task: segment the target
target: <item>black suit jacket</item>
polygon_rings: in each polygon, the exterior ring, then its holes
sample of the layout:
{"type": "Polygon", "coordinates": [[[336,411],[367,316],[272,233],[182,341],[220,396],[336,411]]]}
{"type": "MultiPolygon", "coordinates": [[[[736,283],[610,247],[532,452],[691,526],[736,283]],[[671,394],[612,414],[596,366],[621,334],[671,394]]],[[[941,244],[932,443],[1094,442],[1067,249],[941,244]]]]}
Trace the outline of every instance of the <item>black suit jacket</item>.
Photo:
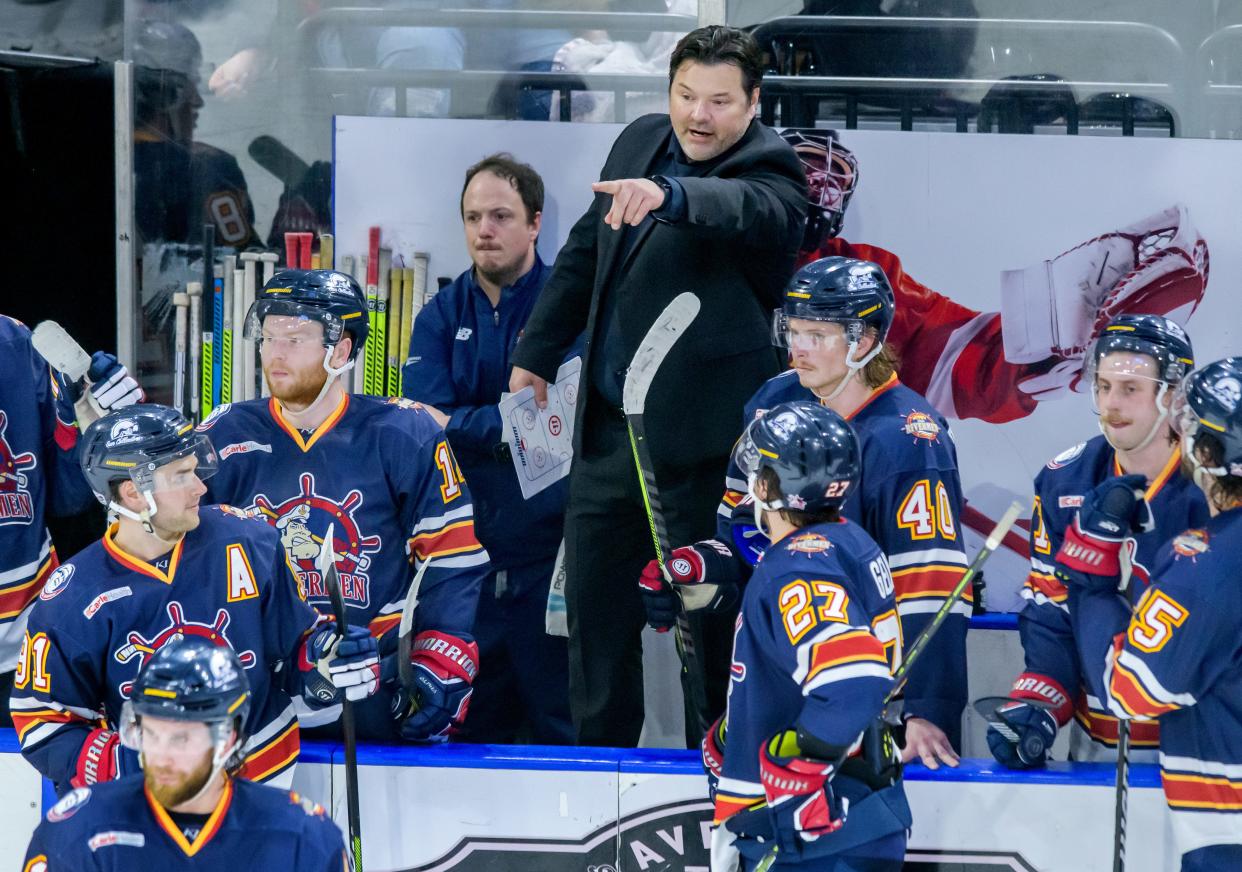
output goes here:
{"type": "MultiPolygon", "coordinates": [[[[597,322],[604,291],[617,295],[615,316],[628,360],[657,316],[678,293],[692,290],[702,301],[699,315],[659,369],[647,398],[645,420],[653,462],[660,466],[693,464],[727,455],[738,434],[743,404],[766,379],[778,373],[783,361],[770,342],[770,318],[792,273],[806,213],[805,176],[793,149],[776,134],[755,119],[733,151],[704,177],[679,177],[686,196],[686,216],[675,225],[646,221],[629,252],[623,252],[623,231],[614,231],[602,220],[613,198],[600,193],[569,233],[511,361],[551,381],[571,344],[585,330],[583,379],[575,430],[575,450],[580,458],[584,415],[592,396],[589,385],[590,356],[600,342],[597,322]]],[[[602,170],[600,180],[645,177],[673,134],[668,115],[648,115],[635,120],[620,133],[602,170]]]]}

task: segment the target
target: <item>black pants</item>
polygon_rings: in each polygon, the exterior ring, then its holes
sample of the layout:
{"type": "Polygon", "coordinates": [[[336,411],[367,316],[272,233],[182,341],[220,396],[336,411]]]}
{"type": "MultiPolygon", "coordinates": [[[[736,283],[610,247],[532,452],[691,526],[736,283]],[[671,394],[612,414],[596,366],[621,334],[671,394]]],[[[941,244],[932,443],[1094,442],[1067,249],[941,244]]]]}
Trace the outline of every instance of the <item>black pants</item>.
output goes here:
{"type": "MultiPolygon", "coordinates": [[[[579,745],[635,747],[644,718],[641,632],[646,620],[637,583],[644,565],[656,556],[623,417],[593,395],[584,420],[583,449],[572,466],[565,526],[571,711],[579,745]]],[[[716,509],[722,493],[727,457],[686,468],[655,468],[671,545],[676,548],[714,535],[716,509]]],[[[711,719],[724,710],[735,614],[704,616],[696,643],[706,674],[707,695],[711,719]]],[[[687,746],[695,746],[699,740],[693,717],[687,717],[687,746]]]]}

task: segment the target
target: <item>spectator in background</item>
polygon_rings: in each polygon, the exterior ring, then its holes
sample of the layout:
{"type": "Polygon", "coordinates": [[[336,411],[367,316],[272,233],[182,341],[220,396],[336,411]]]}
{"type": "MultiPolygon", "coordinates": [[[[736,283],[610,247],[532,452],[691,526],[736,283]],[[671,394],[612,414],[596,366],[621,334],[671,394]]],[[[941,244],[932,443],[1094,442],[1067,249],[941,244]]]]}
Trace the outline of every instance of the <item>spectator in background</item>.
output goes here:
{"type": "Polygon", "coordinates": [[[146,19],[138,22],[133,38],[132,58],[135,68],[134,153],[136,220],[141,242],[200,242],[203,223],[214,223],[217,243],[241,249],[259,241],[254,229],[254,212],[243,173],[234,157],[219,149],[193,140],[198,114],[204,103],[199,90],[202,55],[198,38],[184,25],[146,19]]]}
{"type": "Polygon", "coordinates": [[[505,154],[495,154],[467,169],[460,204],[472,266],[439,292],[416,318],[404,378],[404,395],[419,402],[445,430],[474,496],[476,533],[490,555],[493,569],[483,584],[475,626],[481,665],[462,737],[473,741],[508,743],[523,737],[540,744],[573,744],[569,717],[567,641],[544,631],[549,587],[562,530],[567,483],[564,479],[524,501],[509,450],[501,438],[502,422],[497,405],[507,386],[511,355],[550,272],[535,252],[544,200],[544,183],[535,170],[505,154]]]}
{"type": "MultiPolygon", "coordinates": [[[[713,26],[693,30],[678,45],[670,59],[669,115],[644,115],[621,132],[594,188],[596,196],[561,250],[513,358],[512,391],[531,384],[542,401],[568,348],[586,331],[583,384],[577,409],[566,521],[566,594],[570,640],[571,705],[580,744],[634,746],[644,722],[640,635],[646,616],[635,581],[655,553],[621,409],[623,375],[644,335],[669,302],[683,290],[697,293],[703,307],[656,376],[646,401],[647,435],[671,541],[688,543],[711,536],[722,478],[736,433],[737,412],[759,385],[779,371],[780,362],[770,343],[769,317],[792,270],[806,211],[805,179],[793,149],[756,119],[763,55],[751,36],[733,28],[713,26]]],[[[709,715],[723,710],[734,616],[712,616],[695,645],[707,674],[709,715]]]]}

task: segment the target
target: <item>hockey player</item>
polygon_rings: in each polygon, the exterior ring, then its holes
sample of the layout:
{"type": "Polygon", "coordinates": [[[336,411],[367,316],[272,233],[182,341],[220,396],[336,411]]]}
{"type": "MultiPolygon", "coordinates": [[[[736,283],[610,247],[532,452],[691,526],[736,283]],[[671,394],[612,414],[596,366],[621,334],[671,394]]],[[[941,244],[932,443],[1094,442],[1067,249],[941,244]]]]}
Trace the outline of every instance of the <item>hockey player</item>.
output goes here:
{"type": "MultiPolygon", "coordinates": [[[[962,499],[955,450],[945,419],[922,397],[898,381],[885,338],[894,317],[894,297],[883,272],[874,263],[833,256],[805,266],[792,278],[774,322],[775,341],[789,348],[794,368],[766,382],[745,406],[744,421],[750,422],[783,401],[818,401],[847,418],[859,437],[863,459],[862,476],[841,510],[877,540],[892,567],[898,609],[906,637],[913,639],[945,600],[968,565],[958,524],[962,499]]],[[[919,664],[913,667],[904,702],[907,761],[917,756],[929,767],[957,764],[962,712],[966,699],[966,629],[971,607],[969,594],[952,611],[919,664]]],[[[750,506],[739,505],[746,495],[746,477],[731,463],[719,512],[717,539],[673,551],[669,567],[687,605],[727,600],[727,589],[739,579],[738,563],[730,555],[749,551],[757,540],[754,529],[735,528],[735,515],[749,514],[750,506]]],[[[642,582],[651,625],[669,627],[677,605],[653,562],[644,572],[642,582]]]]}
{"type": "Polygon", "coordinates": [[[730,869],[724,859],[730,841],[742,857],[742,869],[751,870],[775,845],[779,850],[774,867],[820,871],[862,868],[851,864],[865,857],[868,870],[900,869],[911,819],[892,736],[877,716],[901,658],[902,640],[888,564],[876,543],[860,526],[841,517],[840,510],[860,482],[862,459],[857,437],[839,414],[816,403],[801,401],[778,404],[747,428],[733,455],[754,502],[757,521],[772,540],[747,586],[736,630],[722,766],[715,795],[717,830],[713,839],[713,869],[730,869]]]}
{"type": "MultiPolygon", "coordinates": [[[[1128,587],[1132,603],[1146,591],[1150,570],[1160,547],[1184,529],[1201,526],[1208,518],[1207,505],[1197,486],[1178,474],[1181,455],[1168,415],[1175,388],[1194,366],[1190,339],[1176,322],[1154,315],[1122,315],[1110,322],[1087,355],[1087,373],[1102,434],[1059,454],[1036,476],[1030,534],[1031,568],[1023,593],[1026,603],[1018,619],[1025,657],[1025,669],[1015,680],[1010,695],[1016,701],[1004,708],[1002,719],[1010,729],[988,728],[987,740],[996,760],[1011,768],[1041,767],[1059,727],[1076,720],[1069,749],[1074,760],[1093,760],[1109,756],[1117,741],[1117,722],[1097,697],[1085,692],[1073,640],[1066,588],[1055,578],[1053,561],[1087,492],[1114,475],[1140,476],[1157,523],[1152,530],[1136,535],[1129,556],[1136,582],[1128,587]]],[[[1159,740],[1156,723],[1148,721],[1133,724],[1130,747],[1154,752],[1159,740]]]]}
{"type": "Polygon", "coordinates": [[[1214,362],[1190,375],[1179,389],[1172,413],[1181,438],[1182,453],[1196,484],[1206,495],[1211,516],[1201,527],[1185,530],[1163,546],[1151,572],[1151,582],[1131,610],[1129,596],[1117,592],[1127,584],[1127,537],[1150,524],[1151,510],[1144,501],[1141,481],[1131,475],[1107,480],[1086,496],[1057,556],[1057,577],[1068,587],[1073,629],[1086,678],[1114,716],[1128,720],[1159,718],[1161,777],[1184,872],[1242,868],[1242,714],[1242,589],[1237,582],[1242,546],[1242,357],[1214,362]]]}
{"type": "MultiPolygon", "coordinates": [[[[10,726],[7,702],[31,604],[59,562],[44,518],[74,514],[90,506],[93,498],[77,462],[78,423],[86,427],[96,415],[87,402],[80,402],[81,387],[69,384],[33,349],[30,329],[14,319],[0,315],[0,427],[0,726],[10,726]]],[[[141,400],[142,390],[113,355],[96,351],[87,377],[90,395],[101,409],[121,408],[141,400]]]]}
{"type": "Polygon", "coordinates": [[[1208,249],[1183,206],[1175,206],[1116,231],[1091,239],[1052,259],[1023,270],[1006,270],[1001,277],[999,312],[978,312],[930,289],[906,274],[898,256],[877,246],[849,242],[839,236],[847,206],[859,180],[857,158],[827,130],[786,129],[781,135],[797,150],[807,176],[810,205],[799,265],[828,256],[854,257],[877,263],[887,276],[897,298],[896,314],[886,341],[896,353],[900,379],[951,419],[977,418],[999,424],[1030,415],[1037,403],[1079,388],[1086,349],[1112,317],[1124,313],[1146,312],[1166,315],[1184,325],[1205,293],[1208,277],[1208,249]]]}
{"type": "Polygon", "coordinates": [[[359,737],[441,740],[464,718],[479,658],[472,633],[481,582],[489,570],[488,555],[475,536],[471,497],[444,432],[429,414],[409,401],[347,394],[340,378],[363,350],[368,331],[365,299],[354,278],[329,270],[288,270],[277,273],[264,287],[247,316],[244,334],[260,343],[263,373],[272,398],[221,406],[199,426],[211,434],[220,454],[220,470],[208,485],[211,497],[258,512],[276,528],[307,590],[307,601],[330,612],[328,595],[315,563],[329,529],[350,626],[370,627],[385,658],[383,692],[356,710],[359,737]],[[415,687],[412,705],[399,683],[396,659],[398,627],[415,570],[424,566],[411,650],[415,687]]]}
{"type": "Polygon", "coordinates": [[[141,757],[143,773],[116,782],[76,789],[54,806],[35,832],[27,852],[24,872],[99,872],[136,869],[285,870],[292,872],[341,872],[348,869],[341,832],[320,806],[294,793],[256,784],[237,776],[247,738],[246,721],[253,702],[246,668],[233,650],[192,635],[175,639],[155,652],[134,680],[131,699],[125,703],[121,731],[127,745],[141,757]]]}
{"type": "Polygon", "coordinates": [[[137,405],[96,420],[83,437],[81,467],[95,494],[117,518],[101,540],[65,563],[49,577],[32,611],[15,677],[12,710],[23,754],[61,793],[136,772],[136,757],[122,747],[117,727],[139,670],[168,640],[191,635],[233,648],[252,677],[253,700],[246,726],[243,773],[253,780],[290,780],[300,746],[291,694],[304,696],[309,704],[322,706],[334,701],[334,685],[357,697],[373,691],[379,679],[375,641],[360,627],[338,645],[336,629],[305,603],[298,578],[293,574],[274,530],[228,506],[200,506],[204,480],[215,470],[216,455],[211,443],[175,410],[155,405],[137,405]]]}

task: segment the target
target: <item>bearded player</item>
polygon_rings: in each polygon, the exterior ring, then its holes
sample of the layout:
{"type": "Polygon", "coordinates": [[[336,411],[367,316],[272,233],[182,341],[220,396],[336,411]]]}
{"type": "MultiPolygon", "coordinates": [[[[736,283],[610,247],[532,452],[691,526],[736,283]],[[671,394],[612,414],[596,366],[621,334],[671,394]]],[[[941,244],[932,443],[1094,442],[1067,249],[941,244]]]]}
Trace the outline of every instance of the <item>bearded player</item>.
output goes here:
{"type": "MultiPolygon", "coordinates": [[[[488,554],[475,537],[472,501],[446,436],[430,414],[409,401],[348,394],[341,379],[360,355],[368,335],[365,297],[353,277],[330,270],[285,270],[269,280],[248,312],[244,332],[260,347],[263,373],[272,397],[221,406],[199,426],[218,446],[221,467],[209,486],[211,498],[248,508],[279,530],[290,559],[306,586],[308,602],[330,613],[329,595],[315,563],[326,547],[332,547],[350,625],[369,627],[384,657],[382,691],[355,710],[360,738],[442,740],[465,718],[479,656],[472,632],[481,584],[489,569],[488,554]],[[401,686],[397,658],[399,625],[416,570],[423,568],[410,652],[412,687],[401,686]]],[[[340,713],[334,706],[308,719],[313,726],[340,713]]]]}

